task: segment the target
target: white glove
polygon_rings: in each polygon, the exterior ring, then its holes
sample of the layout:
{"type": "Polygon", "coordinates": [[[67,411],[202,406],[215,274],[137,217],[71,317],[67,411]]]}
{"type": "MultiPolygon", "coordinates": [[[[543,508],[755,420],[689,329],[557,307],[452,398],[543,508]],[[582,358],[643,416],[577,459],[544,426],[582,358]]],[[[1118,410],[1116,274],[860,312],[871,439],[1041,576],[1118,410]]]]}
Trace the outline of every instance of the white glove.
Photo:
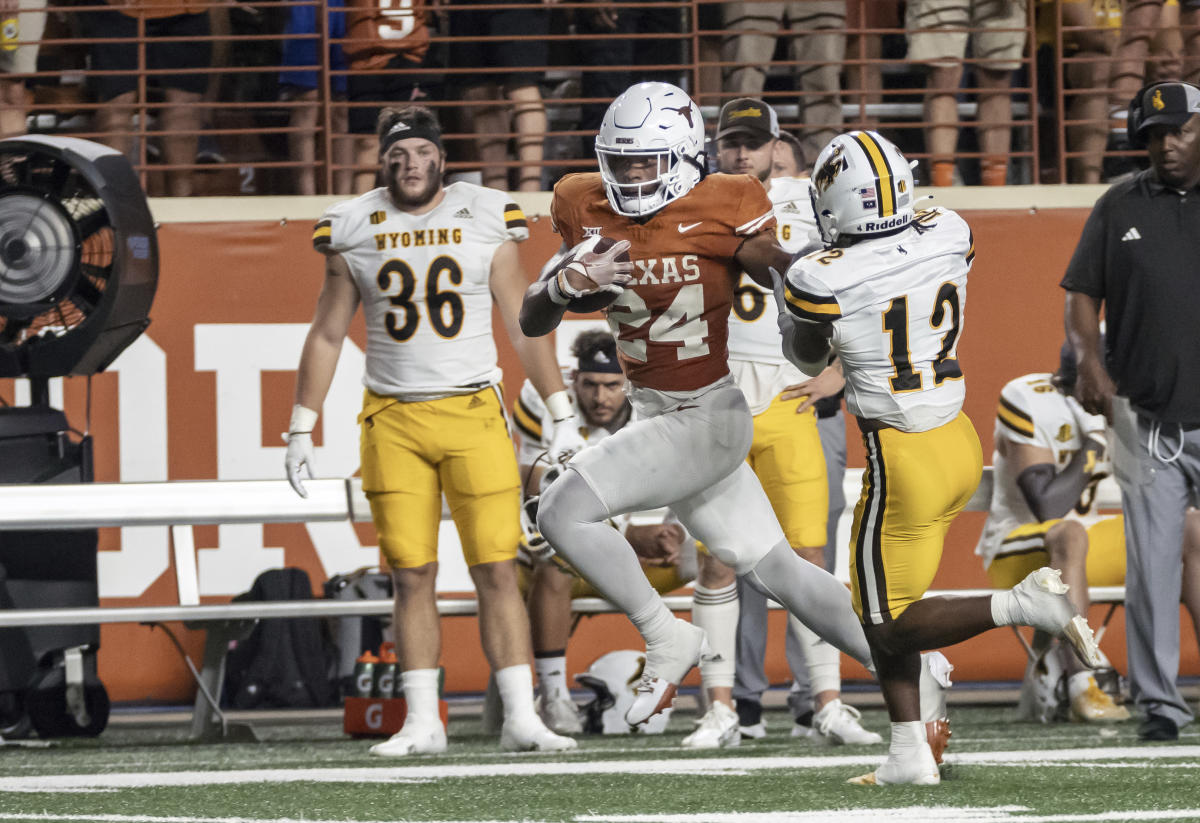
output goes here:
{"type": "Polygon", "coordinates": [[[285,460],[286,476],[293,490],[304,499],[309,495],[302,484],[302,470],[308,479],[314,479],[314,447],[312,437],[312,432],[317,420],[318,413],[297,404],[293,409],[288,432],[284,435],[287,445],[285,460]]]}
{"type": "MultiPolygon", "coordinates": [[[[604,251],[599,253],[590,250],[579,252],[579,246],[575,247],[570,254],[571,261],[560,269],[557,278],[560,291],[569,297],[574,298],[601,291],[611,291],[619,294],[632,279],[633,265],[632,261],[619,262],[615,259],[631,247],[629,240],[621,240],[614,243],[604,251]],[[567,276],[569,270],[587,279],[592,285],[579,290],[571,285],[567,276]]],[[[592,242],[589,237],[584,243],[592,242]]]]}
{"type": "Polygon", "coordinates": [[[553,422],[553,429],[547,451],[549,459],[555,464],[565,464],[579,451],[585,446],[586,442],[580,433],[577,418],[573,415],[553,422]]]}
{"type": "Polygon", "coordinates": [[[1066,399],[1068,407],[1073,415],[1076,427],[1080,434],[1085,440],[1089,439],[1097,441],[1104,446],[1105,451],[1107,452],[1108,437],[1107,422],[1104,416],[1099,414],[1089,414],[1074,397],[1067,395],[1066,399]]]}
{"type": "Polygon", "coordinates": [[[298,432],[286,435],[287,441],[287,448],[285,462],[287,478],[294,491],[303,498],[307,498],[308,494],[302,483],[302,472],[310,479],[314,478],[313,468],[314,462],[314,447],[311,432],[298,432]]]}

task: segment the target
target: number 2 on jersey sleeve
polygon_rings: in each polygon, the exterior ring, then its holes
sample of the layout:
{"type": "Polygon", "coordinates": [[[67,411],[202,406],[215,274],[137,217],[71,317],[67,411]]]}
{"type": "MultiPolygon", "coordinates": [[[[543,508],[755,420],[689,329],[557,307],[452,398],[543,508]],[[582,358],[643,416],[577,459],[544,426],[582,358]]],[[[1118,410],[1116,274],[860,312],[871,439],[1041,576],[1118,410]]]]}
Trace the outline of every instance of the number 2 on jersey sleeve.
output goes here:
{"type": "Polygon", "coordinates": [[[667,309],[654,317],[643,299],[631,290],[626,290],[610,309],[611,315],[621,326],[639,330],[649,322],[649,328],[644,332],[636,332],[627,339],[625,331],[618,337],[617,345],[627,357],[642,362],[647,361],[647,340],[660,344],[683,344],[677,347],[676,360],[684,360],[707,355],[710,349],[706,340],[709,331],[707,321],[703,320],[704,298],[702,284],[689,284],[681,287],[667,309]]]}
{"type": "MultiPolygon", "coordinates": [[[[908,296],[902,296],[893,299],[883,317],[883,328],[890,336],[890,358],[895,372],[889,380],[893,393],[904,393],[921,390],[924,386],[922,374],[913,368],[908,337],[908,296]]],[[[940,350],[933,362],[933,374],[935,387],[948,379],[962,378],[962,374],[957,359],[950,356],[961,329],[961,312],[958,291],[954,283],[948,282],[939,287],[929,319],[931,329],[940,329],[949,322],[949,328],[942,337],[940,350]]]]}

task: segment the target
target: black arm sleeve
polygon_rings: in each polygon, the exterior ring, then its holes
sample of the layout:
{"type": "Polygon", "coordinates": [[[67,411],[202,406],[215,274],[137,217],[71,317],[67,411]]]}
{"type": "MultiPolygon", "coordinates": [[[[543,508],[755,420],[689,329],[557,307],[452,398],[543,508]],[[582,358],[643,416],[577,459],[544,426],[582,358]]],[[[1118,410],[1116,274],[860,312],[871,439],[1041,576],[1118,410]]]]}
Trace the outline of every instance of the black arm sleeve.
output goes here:
{"type": "Polygon", "coordinates": [[[1037,464],[1024,469],[1017,478],[1017,484],[1035,517],[1042,522],[1063,517],[1075,506],[1091,478],[1091,474],[1083,470],[1087,465],[1092,464],[1102,451],[1102,445],[1089,439],[1083,448],[1074,455],[1062,472],[1056,473],[1052,464],[1048,463],[1037,464]]]}
{"type": "Polygon", "coordinates": [[[530,285],[524,297],[519,316],[519,323],[523,334],[531,338],[547,335],[558,326],[565,313],[567,306],[557,304],[549,297],[546,280],[540,280],[530,285]]]}

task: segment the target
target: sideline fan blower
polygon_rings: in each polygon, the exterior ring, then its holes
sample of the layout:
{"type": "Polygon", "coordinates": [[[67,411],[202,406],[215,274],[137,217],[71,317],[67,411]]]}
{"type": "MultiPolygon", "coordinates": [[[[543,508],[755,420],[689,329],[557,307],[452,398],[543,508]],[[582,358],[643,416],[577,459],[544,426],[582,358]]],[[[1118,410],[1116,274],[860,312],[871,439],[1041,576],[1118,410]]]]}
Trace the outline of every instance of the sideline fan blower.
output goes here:
{"type": "Polygon", "coordinates": [[[100,144],[75,138],[30,136],[0,141],[0,377],[47,377],[93,374],[102,371],[145,329],[157,283],[158,261],[154,224],[137,177],[124,155],[100,144]]]}
{"type": "MultiPolygon", "coordinates": [[[[0,141],[0,378],[29,377],[32,405],[0,408],[0,483],[75,483],[92,481],[91,437],[75,438],[63,412],[49,406],[48,379],[68,375],[89,377],[109,366],[145,329],[157,284],[158,254],[153,220],[137,178],[125,155],[99,144],[75,138],[33,135],[0,141]]],[[[106,726],[110,701],[96,674],[98,625],[0,629],[0,737],[21,737],[36,729],[42,736],[97,735],[106,726]]],[[[99,605],[96,571],[97,531],[0,531],[0,608],[55,608],[99,605]]]]}

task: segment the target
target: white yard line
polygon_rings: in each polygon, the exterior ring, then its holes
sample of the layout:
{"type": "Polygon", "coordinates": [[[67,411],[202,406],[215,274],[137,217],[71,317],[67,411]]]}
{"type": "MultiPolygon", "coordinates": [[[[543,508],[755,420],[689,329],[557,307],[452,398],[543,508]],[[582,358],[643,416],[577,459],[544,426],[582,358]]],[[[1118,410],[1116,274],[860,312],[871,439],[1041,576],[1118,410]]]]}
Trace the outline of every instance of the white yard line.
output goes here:
{"type": "MultiPolygon", "coordinates": [[[[346,819],[332,820],[317,820],[309,818],[283,818],[217,817],[95,814],[12,813],[0,813],[0,820],[61,822],[78,821],[89,823],[347,823],[346,819]]],[[[514,823],[510,821],[481,820],[477,821],[440,821],[436,823],[514,823]]],[[[386,821],[364,821],[361,823],[411,823],[405,820],[388,820],[386,821]]],[[[518,823],[539,823],[530,820],[518,823]]]]}
{"type": "MultiPolygon", "coordinates": [[[[1200,809],[1112,811],[1104,813],[1039,815],[1022,806],[976,807],[910,806],[884,809],[842,809],[764,812],[645,815],[583,815],[572,818],[577,823],[874,823],[878,821],[917,821],[932,823],[1117,823],[1121,821],[1163,821],[1200,819],[1200,809]]],[[[237,823],[347,823],[343,820],[322,820],[290,818],[215,817],[98,814],[0,813],[0,821],[44,821],[48,823],[237,823]]],[[[475,820],[471,821],[439,821],[439,823],[512,823],[498,820],[475,820]]],[[[368,821],[364,823],[410,823],[404,820],[368,821]]],[[[519,823],[538,823],[525,818],[519,823]]]]}
{"type": "Polygon", "coordinates": [[[876,809],[836,809],[798,812],[736,813],[722,813],[622,816],[580,816],[573,819],[578,823],[873,823],[879,821],[921,821],[925,823],[1101,823],[1123,821],[1163,821],[1200,819],[1200,809],[1148,811],[1117,811],[1094,814],[1070,814],[1048,815],[1025,814],[1029,809],[1019,806],[984,807],[915,806],[911,807],[876,809]]]}
{"type": "MultiPolygon", "coordinates": [[[[879,753],[832,756],[731,757],[617,760],[603,761],[577,759],[553,760],[534,757],[479,764],[382,765],[347,768],[192,770],[157,772],[40,775],[0,777],[0,792],[110,791],[127,788],[249,784],[254,783],[381,783],[427,782],[454,778],[521,777],[598,774],[627,775],[642,777],[664,775],[740,775],[769,770],[796,770],[878,764],[883,756],[879,753]]],[[[1123,747],[962,753],[947,757],[949,763],[1004,766],[1073,767],[1116,765],[1123,768],[1154,767],[1161,760],[1193,760],[1200,768],[1200,746],[1172,746],[1164,747],[1123,747]]]]}

